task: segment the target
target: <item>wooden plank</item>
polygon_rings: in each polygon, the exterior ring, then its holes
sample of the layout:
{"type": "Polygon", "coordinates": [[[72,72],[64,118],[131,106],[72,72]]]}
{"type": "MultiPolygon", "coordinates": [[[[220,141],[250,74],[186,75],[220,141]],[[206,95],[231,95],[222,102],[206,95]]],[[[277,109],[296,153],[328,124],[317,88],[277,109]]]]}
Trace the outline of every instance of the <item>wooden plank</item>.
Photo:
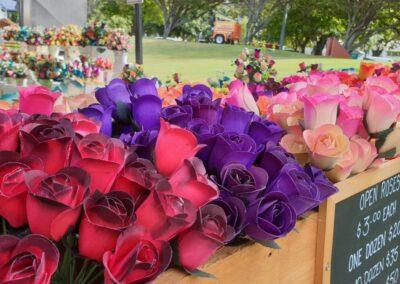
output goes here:
{"type": "Polygon", "coordinates": [[[155,283],[165,284],[182,283],[250,283],[255,284],[259,283],[290,284],[294,283],[309,284],[314,283],[318,213],[312,212],[307,219],[298,222],[296,228],[298,232],[293,231],[288,236],[277,241],[282,249],[278,250],[266,248],[258,244],[250,244],[237,247],[224,247],[218,251],[216,255],[206,264],[200,269],[214,275],[218,280],[203,279],[187,275],[175,269],[169,270],[156,279],[155,283]]]}
{"type": "Polygon", "coordinates": [[[333,196],[320,206],[320,214],[318,224],[317,251],[316,260],[316,270],[315,283],[330,283],[331,274],[330,269],[330,264],[332,256],[332,251],[334,227],[335,208],[336,204],[366,189],[367,188],[400,172],[400,158],[387,162],[376,168],[372,168],[362,173],[336,184],[340,192],[333,196]]]}

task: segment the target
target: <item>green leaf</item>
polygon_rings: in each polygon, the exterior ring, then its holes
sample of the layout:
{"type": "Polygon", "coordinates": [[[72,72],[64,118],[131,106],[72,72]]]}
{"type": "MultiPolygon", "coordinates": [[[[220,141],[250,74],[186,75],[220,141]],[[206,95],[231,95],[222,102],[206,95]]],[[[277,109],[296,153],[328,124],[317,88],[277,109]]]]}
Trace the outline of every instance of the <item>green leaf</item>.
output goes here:
{"type": "Polygon", "coordinates": [[[217,279],[214,275],[198,269],[196,269],[192,271],[188,271],[189,274],[194,276],[202,278],[215,279],[215,280],[217,279]]]}
{"type": "Polygon", "coordinates": [[[256,242],[261,245],[265,247],[276,249],[281,249],[281,248],[274,240],[270,240],[260,241],[257,240],[256,242]]]}

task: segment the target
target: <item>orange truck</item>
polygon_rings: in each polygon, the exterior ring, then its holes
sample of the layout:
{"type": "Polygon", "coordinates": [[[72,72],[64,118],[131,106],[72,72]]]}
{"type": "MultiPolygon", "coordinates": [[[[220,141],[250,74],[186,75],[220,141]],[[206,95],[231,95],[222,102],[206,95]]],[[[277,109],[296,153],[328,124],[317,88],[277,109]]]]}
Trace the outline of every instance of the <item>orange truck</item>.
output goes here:
{"type": "Polygon", "coordinates": [[[212,38],[214,42],[218,44],[229,43],[235,43],[240,41],[242,32],[240,23],[233,21],[218,21],[218,20],[214,22],[214,26],[212,38]]]}

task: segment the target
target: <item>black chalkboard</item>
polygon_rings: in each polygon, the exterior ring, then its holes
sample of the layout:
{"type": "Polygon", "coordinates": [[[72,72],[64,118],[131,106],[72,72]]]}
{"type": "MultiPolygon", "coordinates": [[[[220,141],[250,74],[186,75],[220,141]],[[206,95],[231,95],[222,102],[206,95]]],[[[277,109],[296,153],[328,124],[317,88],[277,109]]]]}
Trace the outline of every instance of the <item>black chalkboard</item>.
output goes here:
{"type": "Polygon", "coordinates": [[[365,284],[369,283],[384,284],[400,284],[400,173],[399,173],[336,204],[333,239],[331,266],[331,284],[365,284]]]}

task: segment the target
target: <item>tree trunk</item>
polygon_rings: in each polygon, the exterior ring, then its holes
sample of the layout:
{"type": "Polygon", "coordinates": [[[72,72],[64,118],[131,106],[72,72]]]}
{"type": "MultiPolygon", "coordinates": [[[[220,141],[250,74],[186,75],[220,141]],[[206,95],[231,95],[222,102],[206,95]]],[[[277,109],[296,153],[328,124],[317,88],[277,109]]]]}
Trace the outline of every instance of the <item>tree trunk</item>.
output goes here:
{"type": "Polygon", "coordinates": [[[318,40],[316,43],[313,48],[312,54],[314,55],[318,55],[318,56],[322,55],[323,50],[325,47],[327,40],[330,37],[326,35],[322,35],[318,40]]]}
{"type": "Polygon", "coordinates": [[[168,39],[166,38],[171,34],[172,28],[172,24],[168,23],[166,23],[164,24],[163,37],[164,39],[168,39]]]}
{"type": "Polygon", "coordinates": [[[375,57],[380,57],[383,51],[383,49],[378,49],[376,50],[372,50],[372,55],[375,57]]]}

